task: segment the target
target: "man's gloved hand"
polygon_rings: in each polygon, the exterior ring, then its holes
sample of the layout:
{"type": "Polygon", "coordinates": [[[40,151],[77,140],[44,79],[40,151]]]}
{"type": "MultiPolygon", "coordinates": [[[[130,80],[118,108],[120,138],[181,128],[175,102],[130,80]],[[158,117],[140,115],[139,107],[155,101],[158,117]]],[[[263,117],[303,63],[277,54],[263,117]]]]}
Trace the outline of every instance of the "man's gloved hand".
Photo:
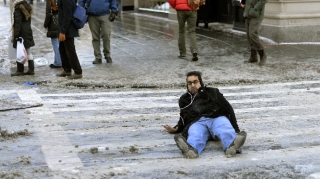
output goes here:
{"type": "Polygon", "coordinates": [[[111,12],[109,18],[109,19],[112,23],[114,21],[116,16],[115,12],[111,12]]]}

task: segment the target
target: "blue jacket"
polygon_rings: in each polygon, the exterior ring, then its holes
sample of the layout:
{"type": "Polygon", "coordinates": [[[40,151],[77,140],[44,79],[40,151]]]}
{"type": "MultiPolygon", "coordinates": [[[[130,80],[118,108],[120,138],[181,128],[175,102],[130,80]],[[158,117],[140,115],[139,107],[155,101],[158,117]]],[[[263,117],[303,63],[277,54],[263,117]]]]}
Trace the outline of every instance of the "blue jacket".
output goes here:
{"type": "Polygon", "coordinates": [[[78,29],[75,26],[72,20],[73,16],[73,12],[74,12],[76,7],[76,3],[75,0],[58,0],[57,2],[58,8],[59,6],[58,23],[58,32],[66,35],[66,39],[67,38],[79,37],[78,29]]]}
{"type": "Polygon", "coordinates": [[[78,5],[85,7],[85,4],[89,3],[88,15],[100,16],[105,15],[110,13],[110,9],[113,12],[117,12],[117,9],[116,0],[79,0],[78,5]]]}

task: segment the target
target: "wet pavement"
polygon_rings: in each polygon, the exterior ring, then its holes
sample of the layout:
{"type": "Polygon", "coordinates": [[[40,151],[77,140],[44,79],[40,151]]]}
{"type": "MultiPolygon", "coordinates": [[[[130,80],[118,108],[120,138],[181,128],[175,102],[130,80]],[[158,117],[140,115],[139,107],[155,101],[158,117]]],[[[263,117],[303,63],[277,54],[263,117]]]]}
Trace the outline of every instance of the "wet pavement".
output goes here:
{"type": "MultiPolygon", "coordinates": [[[[197,42],[199,50],[199,61],[191,62],[191,55],[189,51],[185,60],[176,58],[179,54],[177,45],[178,25],[176,21],[132,12],[125,12],[113,24],[111,47],[112,64],[107,64],[95,65],[91,64],[94,59],[90,31],[87,24],[80,32],[80,37],[76,39],[75,43],[77,51],[83,70],[83,79],[74,81],[81,83],[112,86],[112,85],[129,87],[133,85],[150,85],[170,87],[182,83],[185,73],[191,70],[201,70],[205,78],[205,82],[209,84],[265,83],[270,82],[311,79],[317,79],[319,75],[319,45],[313,44],[279,45],[265,38],[263,43],[266,48],[268,59],[267,64],[263,67],[253,64],[243,63],[250,57],[244,32],[232,31],[232,25],[220,24],[216,23],[210,24],[209,29],[205,29],[201,23],[197,31],[197,42]]],[[[12,81],[18,83],[29,81],[44,81],[65,86],[70,80],[56,78],[55,74],[61,71],[57,69],[51,69],[47,66],[53,62],[53,54],[50,39],[46,37],[46,33],[43,27],[43,21],[45,13],[44,3],[34,3],[35,10],[32,19],[32,25],[36,46],[31,49],[36,60],[46,59],[48,63],[43,66],[37,66],[35,70],[37,74],[33,77],[10,77],[10,73],[15,70],[14,60],[8,61],[6,51],[8,47],[5,38],[1,41],[1,72],[4,81],[12,81]]],[[[1,35],[8,38],[10,26],[9,7],[1,7],[1,35]]]]}
{"type": "Polygon", "coordinates": [[[292,178],[304,178],[313,179],[320,178],[319,136],[319,95],[320,91],[319,72],[319,44],[297,44],[293,45],[277,44],[267,39],[263,40],[268,56],[267,66],[261,67],[256,64],[243,63],[249,56],[246,40],[244,33],[231,30],[232,26],[223,24],[209,24],[209,30],[202,27],[197,28],[197,37],[199,49],[199,61],[192,63],[190,52],[186,60],[178,59],[177,35],[178,27],[177,21],[131,12],[125,12],[114,22],[111,43],[113,64],[92,65],[93,51],[91,47],[91,35],[88,26],[80,30],[80,37],[76,39],[76,47],[83,70],[84,79],[72,80],[54,77],[60,69],[51,69],[47,66],[54,61],[50,39],[46,38],[43,26],[44,12],[44,3],[35,2],[32,25],[36,46],[32,49],[35,60],[40,62],[48,60],[48,64],[36,66],[36,76],[10,77],[10,73],[15,70],[14,60],[8,60],[7,54],[10,19],[9,8],[0,5],[0,91],[0,157],[0,178],[118,178],[292,178]],[[203,72],[204,82],[211,86],[217,86],[234,108],[240,129],[248,132],[248,137],[241,153],[232,158],[226,158],[219,142],[210,141],[198,159],[185,159],[175,144],[173,136],[164,131],[162,124],[175,125],[179,117],[178,98],[185,90],[185,73],[191,70],[199,70],[203,72]],[[23,85],[27,81],[34,82],[38,85],[23,85]]]}
{"type": "Polygon", "coordinates": [[[70,179],[123,178],[216,178],[221,179],[230,178],[265,178],[316,179],[320,178],[320,157],[318,153],[320,145],[319,116],[319,103],[320,81],[312,81],[277,83],[271,84],[219,87],[219,89],[234,107],[240,129],[248,132],[248,136],[243,148],[243,153],[231,158],[225,157],[220,141],[209,141],[205,149],[197,159],[185,159],[173,141],[173,136],[164,131],[162,124],[175,125],[179,117],[177,101],[185,89],[163,89],[124,91],[109,91],[105,92],[86,89],[79,90],[73,89],[52,91],[29,88],[14,90],[0,90],[0,95],[12,100],[18,99],[16,103],[43,104],[39,107],[31,107],[19,110],[8,110],[0,113],[1,118],[0,169],[0,176],[19,178],[66,178],[70,179]]]}

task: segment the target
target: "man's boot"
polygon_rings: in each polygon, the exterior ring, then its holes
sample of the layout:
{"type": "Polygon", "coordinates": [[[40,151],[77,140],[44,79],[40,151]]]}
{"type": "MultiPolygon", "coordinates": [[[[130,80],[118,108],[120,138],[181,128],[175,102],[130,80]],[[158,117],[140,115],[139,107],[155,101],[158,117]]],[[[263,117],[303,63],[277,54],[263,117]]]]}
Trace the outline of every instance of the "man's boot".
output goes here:
{"type": "Polygon", "coordinates": [[[235,155],[237,152],[243,145],[246,139],[247,135],[248,134],[244,131],[240,131],[242,132],[238,132],[240,133],[236,135],[236,137],[229,147],[226,151],[227,152],[225,152],[228,158],[229,158],[235,155]]]}
{"type": "Polygon", "coordinates": [[[193,56],[192,61],[198,61],[197,53],[193,53],[193,56]]]}
{"type": "Polygon", "coordinates": [[[262,66],[266,64],[267,57],[264,50],[258,50],[258,52],[260,56],[260,60],[259,65],[262,66]]]}
{"type": "Polygon", "coordinates": [[[253,49],[251,49],[251,55],[248,62],[251,63],[253,63],[258,62],[257,53],[257,51],[253,49]]]}
{"type": "Polygon", "coordinates": [[[174,139],[178,147],[182,152],[186,158],[196,158],[198,157],[198,153],[196,149],[195,149],[190,145],[189,145],[184,137],[180,134],[176,134],[174,137],[174,139]]]}
{"type": "Polygon", "coordinates": [[[27,75],[34,75],[35,74],[34,71],[34,60],[28,60],[28,71],[24,74],[27,75]]]}
{"type": "Polygon", "coordinates": [[[16,72],[11,74],[11,76],[23,76],[24,74],[24,65],[18,62],[16,62],[17,64],[17,71],[16,72]]]}

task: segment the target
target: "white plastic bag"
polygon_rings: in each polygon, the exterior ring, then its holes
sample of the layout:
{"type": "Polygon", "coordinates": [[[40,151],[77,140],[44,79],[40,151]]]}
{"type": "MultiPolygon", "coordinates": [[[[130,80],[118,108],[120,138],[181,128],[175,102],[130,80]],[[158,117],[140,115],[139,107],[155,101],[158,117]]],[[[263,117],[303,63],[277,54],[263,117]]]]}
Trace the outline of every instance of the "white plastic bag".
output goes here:
{"type": "Polygon", "coordinates": [[[20,64],[25,64],[27,62],[28,58],[27,52],[25,48],[23,43],[24,41],[22,37],[18,37],[21,38],[21,41],[17,41],[17,59],[16,57],[17,62],[22,63],[20,64]]]}

